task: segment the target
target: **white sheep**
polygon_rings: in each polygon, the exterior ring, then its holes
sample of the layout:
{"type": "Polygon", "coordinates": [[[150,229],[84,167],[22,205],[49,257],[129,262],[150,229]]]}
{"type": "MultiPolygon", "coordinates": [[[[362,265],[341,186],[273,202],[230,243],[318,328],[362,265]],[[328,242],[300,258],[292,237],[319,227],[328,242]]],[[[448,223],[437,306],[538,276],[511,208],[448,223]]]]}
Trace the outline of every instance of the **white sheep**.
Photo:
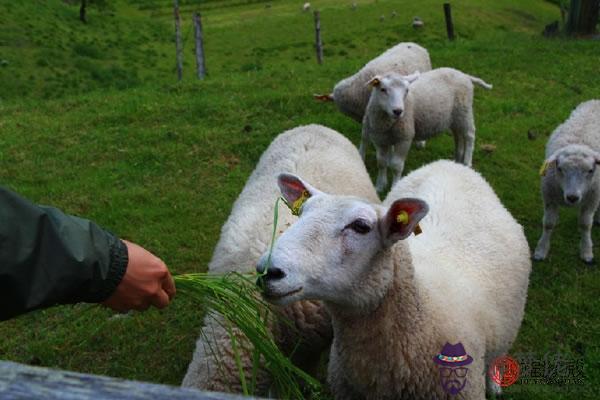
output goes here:
{"type": "Polygon", "coordinates": [[[370,91],[367,82],[374,76],[391,72],[396,72],[402,74],[408,74],[418,71],[431,71],[431,63],[428,51],[424,48],[415,43],[405,42],[396,45],[369,62],[355,74],[342,80],[336,84],[331,94],[325,95],[315,95],[315,99],[326,101],[334,101],[340,111],[360,123],[362,122],[365,111],[370,95],[370,91]]]}
{"type": "MultiPolygon", "coordinates": [[[[278,173],[285,172],[302,174],[333,193],[356,194],[375,202],[379,201],[367,172],[356,149],[348,139],[331,129],[318,125],[309,125],[293,129],[279,135],[262,155],[258,164],[235,203],[227,222],[223,225],[220,238],[208,268],[210,273],[221,274],[233,271],[244,272],[253,271],[261,255],[270,245],[273,227],[273,208],[279,193],[276,183],[278,173]]],[[[213,318],[205,318],[204,334],[209,340],[200,335],[193,358],[183,382],[183,386],[209,390],[238,392],[242,391],[229,337],[225,329],[213,318]],[[219,369],[213,351],[221,352],[223,369],[219,369]]],[[[318,361],[321,352],[329,346],[331,338],[330,318],[318,302],[308,301],[291,305],[282,310],[283,314],[293,321],[299,332],[291,331],[286,324],[281,324],[275,338],[287,353],[296,346],[298,333],[302,340],[301,345],[294,353],[294,362],[310,370],[312,363],[318,361]]],[[[252,375],[251,347],[240,332],[235,330],[239,344],[245,350],[242,361],[246,376],[252,375]]],[[[295,220],[282,203],[279,212],[278,231],[283,231],[295,220]]],[[[258,381],[259,392],[265,393],[270,381],[264,369],[260,370],[258,381]]]]}
{"type": "Polygon", "coordinates": [[[475,128],[473,112],[473,83],[488,89],[493,87],[480,79],[451,68],[439,68],[422,74],[418,72],[405,76],[395,73],[374,76],[368,83],[372,90],[363,121],[360,155],[365,159],[367,143],[369,138],[375,146],[379,171],[376,186],[381,193],[387,185],[387,167],[391,166],[394,171],[394,182],[401,177],[408,151],[413,140],[424,141],[447,130],[451,131],[455,140],[455,160],[471,167],[475,136],[475,128]]]}
{"type": "Polygon", "coordinates": [[[304,3],[302,8],[303,12],[308,12],[310,10],[311,6],[312,5],[308,2],[307,2],[305,3],[304,3]]]}
{"type": "MultiPolygon", "coordinates": [[[[328,378],[335,399],[418,399],[449,398],[484,399],[486,366],[498,356],[506,353],[517,335],[523,316],[531,264],[528,245],[522,228],[504,207],[488,183],[473,169],[443,159],[414,171],[396,184],[382,206],[357,197],[326,194],[296,176],[283,174],[279,178],[282,195],[293,202],[304,189],[311,194],[302,207],[300,217],[276,242],[263,283],[265,298],[274,304],[283,305],[306,299],[322,299],[332,318],[334,337],[329,359],[328,378]],[[459,397],[448,396],[445,391],[461,390],[460,383],[445,380],[443,389],[436,359],[445,343],[462,344],[467,354],[462,360],[468,367],[466,384],[459,397]],[[423,233],[417,236],[410,236],[420,226],[423,233]]],[[[498,394],[500,387],[488,379],[488,390],[498,394]]],[[[256,270],[263,272],[266,267],[264,254],[256,270]]]]}
{"type": "Polygon", "coordinates": [[[559,207],[563,205],[579,207],[579,228],[581,236],[580,249],[580,258],[587,263],[593,263],[593,252],[591,234],[592,223],[600,224],[600,214],[598,210],[600,203],[600,174],[596,172],[596,167],[600,162],[600,100],[592,100],[580,104],[571,114],[567,121],[557,127],[549,139],[546,148],[546,159],[542,172],[541,186],[544,205],[543,232],[534,253],[534,259],[543,260],[547,257],[550,246],[550,240],[553,229],[558,221],[559,207]]]}
{"type": "Polygon", "coordinates": [[[419,17],[417,16],[413,18],[412,24],[413,28],[418,29],[423,27],[424,25],[424,21],[419,17]]]}

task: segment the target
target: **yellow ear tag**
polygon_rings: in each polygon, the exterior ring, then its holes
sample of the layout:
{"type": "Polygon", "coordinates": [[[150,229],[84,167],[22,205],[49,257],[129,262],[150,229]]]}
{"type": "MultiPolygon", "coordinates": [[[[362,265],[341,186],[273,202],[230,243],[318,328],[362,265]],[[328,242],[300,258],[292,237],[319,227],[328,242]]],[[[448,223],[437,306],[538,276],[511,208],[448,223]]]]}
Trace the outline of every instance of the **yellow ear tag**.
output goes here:
{"type": "Polygon", "coordinates": [[[403,224],[408,224],[409,222],[409,216],[407,212],[403,210],[398,214],[397,218],[397,222],[403,224]]]}
{"type": "Polygon", "coordinates": [[[309,191],[304,190],[299,198],[297,199],[290,205],[286,202],[291,211],[292,215],[299,216],[300,212],[300,209],[304,203],[310,196],[311,195],[307,192],[309,191]]]}
{"type": "MultiPolygon", "coordinates": [[[[396,219],[398,223],[404,224],[408,224],[409,222],[409,215],[406,211],[402,210],[398,215],[396,219]]],[[[415,236],[421,234],[422,230],[419,224],[418,223],[415,227],[414,232],[415,236]]]]}
{"type": "Polygon", "coordinates": [[[541,176],[545,176],[549,166],[549,163],[546,161],[545,160],[541,167],[539,171],[539,175],[541,176]]]}

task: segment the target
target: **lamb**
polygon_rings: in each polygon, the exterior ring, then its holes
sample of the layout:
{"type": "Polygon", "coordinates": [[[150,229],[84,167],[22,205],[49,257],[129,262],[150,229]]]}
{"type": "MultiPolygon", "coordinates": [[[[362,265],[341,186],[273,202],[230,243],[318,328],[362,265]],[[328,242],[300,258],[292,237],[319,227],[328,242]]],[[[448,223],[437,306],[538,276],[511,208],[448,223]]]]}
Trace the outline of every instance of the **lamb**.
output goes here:
{"type": "MultiPolygon", "coordinates": [[[[294,202],[304,189],[310,195],[301,208],[300,218],[276,241],[268,267],[264,254],[257,267],[258,272],[266,272],[263,278],[264,297],[273,304],[284,305],[308,299],[322,300],[331,315],[334,334],[328,370],[328,380],[335,399],[419,399],[450,398],[483,399],[485,395],[485,367],[496,357],[506,353],[516,336],[523,316],[531,264],[528,245],[522,228],[503,206],[488,183],[472,169],[446,160],[440,160],[414,171],[396,184],[382,206],[357,197],[325,194],[295,175],[281,174],[278,181],[284,198],[294,202]],[[469,365],[467,380],[440,379],[438,364],[450,364],[454,361],[469,365]],[[443,359],[448,349],[462,352],[459,359],[443,359]],[[450,397],[458,392],[463,396],[450,397]]],[[[499,393],[500,387],[488,379],[488,391],[499,393]]]]}
{"type": "Polygon", "coordinates": [[[315,95],[315,99],[326,101],[334,101],[340,111],[360,123],[362,122],[366,107],[370,96],[369,89],[366,84],[373,76],[390,72],[396,72],[402,74],[409,74],[417,71],[431,71],[431,63],[428,51],[416,43],[404,42],[396,45],[369,62],[361,69],[353,75],[342,80],[335,85],[332,95],[315,95]]]}
{"type": "Polygon", "coordinates": [[[365,159],[367,142],[370,138],[375,146],[379,171],[376,186],[381,193],[387,185],[387,166],[391,166],[394,171],[394,182],[401,177],[408,151],[413,140],[424,141],[446,130],[451,130],[455,140],[455,160],[471,167],[475,136],[475,128],[473,112],[473,83],[488,89],[493,87],[480,79],[451,68],[439,68],[422,74],[418,72],[407,76],[391,73],[381,76],[374,76],[368,83],[372,90],[363,121],[360,155],[365,159]]]}
{"type": "Polygon", "coordinates": [[[539,261],[546,259],[549,251],[551,234],[558,220],[559,210],[560,205],[579,207],[580,257],[585,263],[593,264],[593,252],[591,234],[592,221],[596,224],[600,224],[600,214],[598,210],[600,203],[600,173],[596,172],[596,167],[600,162],[600,100],[590,100],[579,105],[571,114],[567,121],[557,127],[549,139],[546,148],[546,159],[541,174],[542,199],[544,204],[543,231],[534,253],[534,259],[539,261]]]}
{"type": "MultiPolygon", "coordinates": [[[[222,228],[221,235],[208,268],[210,273],[221,274],[232,271],[249,272],[253,270],[260,256],[270,244],[273,227],[273,206],[279,194],[275,184],[279,172],[299,173],[306,176],[333,193],[342,194],[356,194],[377,203],[379,199],[356,149],[351,142],[339,133],[320,125],[309,125],[295,128],[279,135],[264,153],[237,200],[227,221],[222,228]]],[[[204,332],[207,340],[201,335],[197,343],[195,352],[182,385],[207,390],[238,392],[242,391],[229,337],[224,328],[212,318],[205,318],[204,332]],[[217,349],[223,356],[222,363],[224,368],[220,371],[212,349],[217,349]]],[[[331,327],[329,317],[319,302],[307,301],[294,304],[282,309],[282,313],[295,323],[302,340],[301,345],[294,353],[294,362],[309,369],[331,342],[331,327]]],[[[280,327],[274,326],[276,340],[284,351],[290,352],[298,342],[297,332],[292,332],[285,323],[280,327]]],[[[247,351],[242,361],[247,376],[251,376],[252,366],[250,355],[251,347],[240,331],[236,330],[237,342],[247,351]]],[[[284,231],[294,219],[282,208],[279,212],[278,230],[284,231]]],[[[265,370],[260,370],[258,382],[259,393],[265,394],[270,382],[265,370]]]]}

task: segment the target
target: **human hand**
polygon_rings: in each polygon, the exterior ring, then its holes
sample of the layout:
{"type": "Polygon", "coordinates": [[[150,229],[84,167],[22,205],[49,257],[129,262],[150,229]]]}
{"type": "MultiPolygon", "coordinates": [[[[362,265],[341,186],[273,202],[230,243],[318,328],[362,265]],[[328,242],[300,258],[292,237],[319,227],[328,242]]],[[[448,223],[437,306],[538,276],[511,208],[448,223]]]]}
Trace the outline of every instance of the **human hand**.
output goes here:
{"type": "Polygon", "coordinates": [[[143,248],[133,243],[123,240],[127,247],[129,259],[125,275],[113,294],[106,300],[102,304],[114,310],[121,312],[132,310],[144,311],[151,305],[160,308],[165,308],[176,293],[174,281],[165,264],[162,260],[143,248]]]}

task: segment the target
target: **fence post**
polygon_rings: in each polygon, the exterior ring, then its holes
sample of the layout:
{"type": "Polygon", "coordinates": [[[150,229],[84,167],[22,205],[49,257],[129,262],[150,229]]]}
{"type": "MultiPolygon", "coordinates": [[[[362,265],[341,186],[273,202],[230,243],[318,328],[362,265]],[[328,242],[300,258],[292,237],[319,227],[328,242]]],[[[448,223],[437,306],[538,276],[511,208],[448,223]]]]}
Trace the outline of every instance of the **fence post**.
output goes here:
{"type": "Polygon", "coordinates": [[[181,38],[180,18],[178,0],[174,0],[174,13],[176,33],[176,54],[177,72],[178,80],[181,81],[182,79],[183,60],[183,56],[181,38]]]}
{"type": "Polygon", "coordinates": [[[444,6],[444,10],[446,26],[448,39],[452,41],[455,37],[454,33],[454,29],[451,12],[451,7],[450,3],[444,3],[443,8],[444,6]]]}
{"type": "Polygon", "coordinates": [[[317,60],[318,64],[322,64],[323,58],[323,53],[321,37],[320,14],[321,13],[318,10],[314,11],[315,28],[316,40],[316,44],[315,44],[317,60]]]}
{"type": "Polygon", "coordinates": [[[203,38],[203,34],[201,21],[201,17],[200,13],[194,13],[193,19],[194,23],[195,35],[195,48],[197,67],[197,71],[198,79],[203,79],[206,75],[206,70],[204,54],[203,38]]]}

